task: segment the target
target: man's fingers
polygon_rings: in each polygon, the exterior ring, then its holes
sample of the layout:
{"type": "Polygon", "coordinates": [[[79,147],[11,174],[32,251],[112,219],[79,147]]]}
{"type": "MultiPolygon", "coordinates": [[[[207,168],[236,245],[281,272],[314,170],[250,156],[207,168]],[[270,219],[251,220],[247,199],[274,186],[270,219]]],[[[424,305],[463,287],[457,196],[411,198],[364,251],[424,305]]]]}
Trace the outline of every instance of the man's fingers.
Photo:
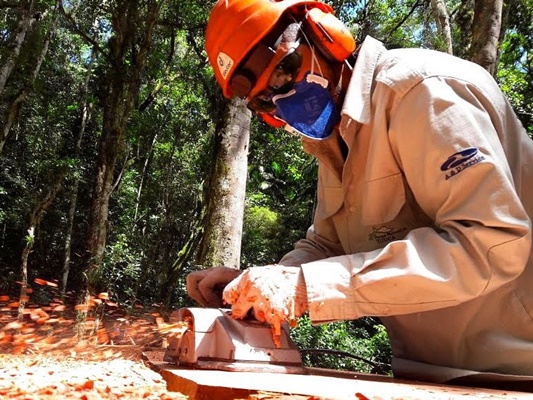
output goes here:
{"type": "Polygon", "coordinates": [[[199,271],[188,274],[186,278],[186,287],[188,295],[194,300],[204,307],[207,306],[207,301],[200,290],[199,284],[204,278],[206,271],[199,271]]]}
{"type": "Polygon", "coordinates": [[[251,279],[250,270],[246,270],[241,276],[231,282],[226,288],[224,292],[224,297],[225,301],[232,304],[232,317],[239,319],[245,319],[250,315],[250,311],[253,311],[253,315],[255,319],[261,322],[267,322],[266,313],[270,307],[268,299],[264,298],[259,288],[255,286],[251,279]]]}
{"type": "Polygon", "coordinates": [[[223,305],[222,298],[222,289],[226,283],[219,280],[217,276],[213,276],[214,274],[208,275],[198,283],[199,290],[202,295],[205,302],[204,306],[209,307],[219,308],[223,305]]]}
{"type": "Polygon", "coordinates": [[[188,295],[204,307],[220,307],[223,305],[222,298],[222,292],[227,284],[241,274],[241,271],[237,269],[225,267],[215,267],[210,269],[193,272],[187,275],[186,282],[188,295]]]}
{"type": "Polygon", "coordinates": [[[250,286],[249,275],[249,271],[247,270],[238,277],[230,282],[226,287],[223,294],[224,301],[227,303],[232,304],[232,317],[240,319],[245,318],[252,306],[252,305],[248,299],[247,293],[250,286]]]}
{"type": "Polygon", "coordinates": [[[236,299],[233,303],[231,308],[233,317],[239,319],[244,319],[252,308],[253,307],[253,303],[249,301],[246,297],[247,296],[240,296],[236,298],[236,299]]]}

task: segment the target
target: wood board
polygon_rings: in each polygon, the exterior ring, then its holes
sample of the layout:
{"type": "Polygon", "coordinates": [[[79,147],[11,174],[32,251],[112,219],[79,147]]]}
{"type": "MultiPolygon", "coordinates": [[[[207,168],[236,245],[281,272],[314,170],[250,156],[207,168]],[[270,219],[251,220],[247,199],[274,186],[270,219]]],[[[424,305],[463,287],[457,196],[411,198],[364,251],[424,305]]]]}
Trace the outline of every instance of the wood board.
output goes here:
{"type": "Polygon", "coordinates": [[[160,373],[166,381],[168,390],[179,392],[189,397],[190,400],[283,399],[343,400],[347,399],[358,400],[412,400],[416,399],[433,400],[464,400],[469,399],[494,400],[498,399],[515,400],[533,399],[533,394],[528,393],[428,384],[416,382],[403,381],[380,375],[373,375],[309,368],[307,374],[284,374],[264,372],[251,372],[189,369],[177,367],[159,360],[157,356],[147,355],[148,359],[154,369],[160,373]]]}

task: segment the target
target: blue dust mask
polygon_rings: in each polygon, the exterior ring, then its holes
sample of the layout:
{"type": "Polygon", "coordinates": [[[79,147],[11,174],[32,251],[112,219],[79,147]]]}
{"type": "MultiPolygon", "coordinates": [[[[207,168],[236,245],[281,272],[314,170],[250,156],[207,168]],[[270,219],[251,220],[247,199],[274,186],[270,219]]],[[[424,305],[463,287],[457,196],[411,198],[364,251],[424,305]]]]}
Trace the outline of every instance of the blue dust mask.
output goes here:
{"type": "Polygon", "coordinates": [[[333,129],[339,117],[334,100],[328,89],[328,80],[309,71],[300,82],[296,83],[288,93],[275,95],[272,100],[276,107],[275,115],[287,122],[286,130],[293,131],[311,139],[320,140],[326,139],[332,135],[333,129]]]}

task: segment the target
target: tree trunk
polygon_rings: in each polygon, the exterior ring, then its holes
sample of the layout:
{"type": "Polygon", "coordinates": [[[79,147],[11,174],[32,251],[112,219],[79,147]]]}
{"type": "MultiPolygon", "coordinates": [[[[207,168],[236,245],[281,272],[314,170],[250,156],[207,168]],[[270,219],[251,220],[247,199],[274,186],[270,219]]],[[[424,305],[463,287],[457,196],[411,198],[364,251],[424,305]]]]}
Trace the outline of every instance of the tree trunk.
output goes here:
{"type": "Polygon", "coordinates": [[[447,53],[453,54],[453,45],[451,33],[450,20],[448,11],[444,0],[431,0],[431,6],[435,19],[439,33],[445,42],[445,48],[447,53]]]}
{"type": "Polygon", "coordinates": [[[92,201],[88,227],[86,264],[88,280],[88,289],[92,288],[91,276],[102,264],[106,241],[109,202],[112,191],[114,173],[118,157],[122,154],[125,142],[126,126],[134,105],[134,101],[139,89],[140,77],[146,63],[146,58],[151,42],[154,27],[159,11],[159,4],[153,0],[144,7],[137,1],[122,0],[118,2],[112,20],[114,34],[109,41],[111,62],[106,81],[107,92],[104,97],[103,118],[103,127],[99,145],[95,180],[93,188],[92,201]],[[145,13],[138,11],[141,6],[145,13]]]}
{"type": "MultiPolygon", "coordinates": [[[[53,21],[42,48],[35,65],[27,81],[11,104],[7,106],[5,122],[0,133],[0,154],[1,154],[8,137],[11,129],[18,115],[21,106],[31,92],[35,81],[40,71],[41,66],[46,56],[52,36],[53,36],[57,19],[55,12],[54,14],[53,21]]],[[[0,95],[5,87],[5,81],[11,72],[13,66],[8,66],[13,60],[9,59],[0,73],[0,95]]],[[[16,52],[17,56],[20,50],[19,48],[16,52]]],[[[24,32],[24,37],[26,32],[24,32]]]]}
{"type": "Polygon", "coordinates": [[[462,0],[454,14],[453,21],[458,31],[455,37],[455,49],[454,54],[461,58],[470,59],[470,49],[472,41],[471,32],[472,34],[473,15],[472,11],[474,7],[474,0],[462,0]]]}
{"type": "MultiPolygon", "coordinates": [[[[168,269],[166,267],[166,279],[162,286],[158,298],[160,298],[167,309],[172,308],[172,301],[174,293],[179,283],[180,279],[183,275],[183,267],[193,258],[195,253],[199,246],[202,239],[203,228],[202,223],[205,218],[201,218],[191,229],[190,235],[186,243],[180,250],[177,257],[168,269]]],[[[202,216],[201,211],[200,214],[202,216]]]]}
{"type": "Polygon", "coordinates": [[[216,141],[209,185],[204,196],[206,204],[205,209],[200,205],[203,210],[198,210],[199,225],[192,228],[190,238],[180,251],[176,260],[173,264],[167,279],[168,284],[164,288],[162,293],[165,305],[170,306],[172,295],[178,283],[178,278],[183,265],[190,259],[197,248],[196,264],[206,268],[219,265],[236,268],[240,268],[240,256],[246,185],[251,113],[241,99],[233,99],[226,107],[225,113],[216,130],[216,141]]]}
{"type": "Polygon", "coordinates": [[[29,1],[22,1],[19,6],[20,17],[16,31],[11,35],[12,39],[9,45],[11,49],[4,64],[0,70],[0,95],[2,95],[6,85],[6,83],[10,76],[14,68],[26,36],[35,21],[32,15],[32,11],[34,6],[34,0],[29,1]]]}
{"type": "MultiPolygon", "coordinates": [[[[60,287],[61,297],[63,298],[65,294],[68,281],[68,277],[70,272],[71,250],[71,245],[75,214],[77,208],[78,192],[80,181],[80,177],[75,177],[75,181],[70,189],[70,203],[67,218],[67,228],[65,234],[64,255],[64,259],[61,277],[61,283],[60,287]]],[[[75,157],[77,158],[80,152],[83,136],[84,136],[87,122],[90,118],[92,110],[92,104],[89,103],[88,98],[88,92],[91,73],[91,69],[89,66],[83,88],[83,102],[81,120],[75,150],[75,157]]]]}
{"type": "Polygon", "coordinates": [[[505,37],[505,33],[507,29],[507,27],[509,23],[509,15],[511,10],[515,7],[514,2],[514,0],[508,0],[503,4],[502,9],[502,15],[500,31],[499,36],[498,48],[500,49],[503,41],[505,37]]]}
{"type": "Polygon", "coordinates": [[[496,70],[498,55],[498,48],[502,17],[503,0],[475,0],[474,15],[472,34],[472,43],[470,57],[471,60],[480,65],[493,75],[495,74],[496,70]]]}
{"type": "Polygon", "coordinates": [[[34,242],[34,236],[43,215],[50,206],[56,197],[63,184],[63,180],[68,169],[63,168],[60,172],[58,177],[46,196],[33,210],[31,214],[28,232],[26,239],[26,245],[21,256],[21,279],[20,298],[18,312],[18,319],[22,320],[24,313],[23,313],[27,300],[28,272],[28,261],[34,242]]]}
{"type": "Polygon", "coordinates": [[[228,106],[221,129],[217,129],[217,141],[213,166],[209,187],[206,194],[207,204],[206,226],[198,257],[198,264],[207,267],[219,265],[236,268],[240,268],[240,254],[246,185],[250,122],[251,115],[243,100],[234,98],[228,106]]]}
{"type": "Polygon", "coordinates": [[[140,180],[137,190],[135,205],[135,208],[133,220],[134,225],[137,221],[141,199],[143,188],[148,175],[149,167],[150,163],[152,159],[155,145],[157,142],[157,132],[154,132],[146,157],[144,162],[140,180]]]}

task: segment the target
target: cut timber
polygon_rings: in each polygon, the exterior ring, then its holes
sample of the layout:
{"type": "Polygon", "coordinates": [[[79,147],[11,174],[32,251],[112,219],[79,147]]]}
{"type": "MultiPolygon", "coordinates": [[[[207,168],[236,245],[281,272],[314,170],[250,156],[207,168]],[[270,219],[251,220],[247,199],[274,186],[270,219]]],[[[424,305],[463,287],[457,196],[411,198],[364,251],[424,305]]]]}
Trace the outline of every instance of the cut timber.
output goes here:
{"type": "Polygon", "coordinates": [[[145,354],[151,366],[163,376],[167,383],[167,389],[186,395],[191,400],[219,400],[240,399],[253,400],[257,399],[280,400],[290,399],[295,400],[331,400],[336,399],[367,400],[412,400],[416,399],[433,400],[468,400],[474,399],[493,400],[499,399],[512,400],[532,399],[532,394],[517,392],[427,384],[423,383],[403,381],[383,376],[317,369],[310,368],[307,375],[267,373],[259,372],[242,372],[211,370],[195,370],[176,367],[170,364],[158,361],[154,354],[145,354]]]}
{"type": "Polygon", "coordinates": [[[204,400],[247,399],[249,395],[264,392],[305,396],[311,396],[315,399],[350,399],[355,400],[359,398],[391,400],[408,399],[440,400],[461,399],[518,399],[531,399],[531,394],[506,392],[468,388],[463,388],[412,383],[398,383],[391,380],[374,381],[366,379],[362,376],[355,376],[351,379],[316,375],[300,375],[265,373],[217,371],[203,370],[168,369],[159,371],[167,383],[167,390],[176,391],[188,396],[190,400],[204,400]]]}

